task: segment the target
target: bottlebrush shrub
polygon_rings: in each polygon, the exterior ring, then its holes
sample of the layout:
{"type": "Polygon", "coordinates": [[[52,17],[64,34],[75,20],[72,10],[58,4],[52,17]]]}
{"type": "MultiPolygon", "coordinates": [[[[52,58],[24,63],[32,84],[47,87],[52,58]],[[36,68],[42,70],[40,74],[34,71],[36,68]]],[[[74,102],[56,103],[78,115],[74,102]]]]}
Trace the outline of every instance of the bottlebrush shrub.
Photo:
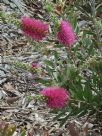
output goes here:
{"type": "MultiPolygon", "coordinates": [[[[90,34],[87,34],[83,32],[83,34],[81,38],[80,37],[80,42],[75,45],[77,46],[73,46],[71,45],[75,42],[72,42],[72,44],[66,44],[69,46],[65,46],[63,53],[61,54],[57,51],[53,51],[53,60],[49,59],[48,61],[48,59],[44,61],[45,65],[45,69],[44,70],[47,76],[41,79],[40,77],[37,81],[43,84],[43,85],[48,87],[51,86],[58,86],[59,88],[63,88],[68,91],[70,96],[70,100],[68,104],[60,108],[52,107],[50,104],[50,107],[48,101],[44,101],[46,102],[48,107],[55,110],[52,111],[58,114],[57,115],[55,119],[61,120],[61,125],[62,125],[66,122],[69,117],[80,117],[86,115],[91,116],[89,115],[94,115],[98,118],[101,119],[102,113],[102,92],[101,94],[102,86],[102,59],[97,57],[100,53],[96,49],[94,45],[96,44],[91,41],[90,34]],[[95,53],[96,55],[95,57],[93,56],[95,53]],[[92,46],[93,46],[93,50],[92,51],[92,46]]],[[[62,33],[62,37],[65,33],[66,36],[66,34],[63,30],[62,33]]],[[[58,49],[62,50],[63,46],[58,49]]],[[[49,92],[44,94],[49,95],[49,92]]],[[[51,96],[53,96],[54,98],[54,96],[53,92],[51,96]]],[[[47,91],[42,90],[45,92],[47,91]]],[[[60,28],[59,31],[60,33],[60,28]]],[[[74,32],[73,35],[74,37],[74,32]]],[[[68,34],[67,37],[69,36],[68,34]]]]}
{"type": "MultiPolygon", "coordinates": [[[[57,115],[55,119],[57,119],[61,121],[61,125],[62,125],[66,122],[69,117],[80,117],[85,115],[92,116],[90,115],[95,115],[97,119],[101,119],[102,113],[102,92],[101,94],[102,86],[102,58],[100,58],[96,57],[101,53],[97,50],[96,50],[95,46],[93,46],[93,51],[91,46],[96,44],[90,39],[90,34],[85,34],[83,31],[83,34],[81,38],[80,37],[80,42],[75,45],[77,46],[69,46],[71,47],[66,46],[64,51],[63,54],[58,53],[60,52],[54,51],[53,54],[53,60],[50,59],[45,61],[45,70],[49,78],[48,81],[43,79],[42,80],[44,81],[38,80],[46,86],[51,86],[56,85],[67,90],[68,90],[70,96],[70,100],[68,104],[60,110],[53,110],[53,112],[57,113],[57,115]],[[82,47],[80,43],[82,43],[82,47]]],[[[62,49],[61,46],[60,49],[62,49]]]]}
{"type": "MultiPolygon", "coordinates": [[[[75,43],[75,37],[74,32],[71,26],[68,22],[64,21],[60,22],[60,26],[56,37],[58,40],[62,45],[63,46],[58,49],[64,49],[64,51],[60,56],[56,49],[54,53],[53,51],[54,59],[52,60],[47,60],[45,61],[44,78],[42,79],[38,78],[38,82],[40,82],[45,86],[49,87],[50,86],[58,86],[59,88],[63,88],[69,92],[70,98],[68,105],[62,106],[61,109],[57,106],[56,107],[52,107],[52,103],[50,106],[47,98],[46,100],[47,106],[51,108],[57,109],[56,113],[57,113],[56,119],[60,119],[62,125],[70,117],[80,117],[86,115],[91,116],[89,115],[94,115],[98,118],[96,119],[101,119],[102,113],[102,62],[102,58],[98,58],[97,55],[98,57],[101,53],[96,49],[98,41],[100,44],[99,38],[96,37],[99,35],[94,34],[92,27],[98,30],[97,27],[93,27],[87,26],[89,27],[88,29],[84,28],[85,26],[82,28],[81,32],[78,31],[81,29],[77,29],[77,33],[79,32],[78,38],[79,42],[80,43],[77,42],[75,46],[71,46],[75,43]],[[46,79],[45,74],[46,72],[47,77],[46,79]],[[65,48],[62,47],[64,46],[65,48]]],[[[30,20],[24,24],[24,29],[27,29],[28,35],[38,41],[43,39],[43,38],[42,34],[40,38],[36,39],[36,37],[32,37],[33,34],[37,36],[41,34],[42,28],[41,26],[39,31],[37,23],[35,23],[35,20],[30,20]],[[36,29],[38,31],[35,31],[35,26],[37,26],[36,29]],[[30,36],[29,34],[30,31],[30,36]]],[[[42,96],[43,95],[47,95],[44,97],[48,97],[49,93],[45,92],[47,91],[43,90],[42,96]]],[[[91,25],[92,24],[96,25],[95,24],[94,19],[91,18],[89,21],[89,25],[92,19],[91,25]]],[[[77,21],[73,23],[74,28],[76,28],[77,21]]],[[[50,92],[53,94],[50,94],[54,98],[55,93],[50,92]]],[[[45,30],[45,27],[43,27],[46,32],[47,30],[47,25],[45,30]]],[[[56,102],[55,99],[53,102],[57,103],[56,102]]],[[[73,18],[72,15],[71,18],[73,18]]],[[[46,34],[45,32],[43,33],[46,34]]]]}
{"type": "MultiPolygon", "coordinates": [[[[102,72],[102,58],[93,57],[84,62],[82,66],[81,64],[80,67],[77,67],[73,64],[63,64],[65,63],[60,61],[60,64],[59,69],[55,68],[54,67],[54,62],[52,66],[51,65],[50,61],[46,63],[49,76],[51,77],[51,80],[53,80],[52,85],[53,83],[55,84],[62,88],[66,88],[68,91],[70,95],[70,99],[69,104],[64,107],[60,110],[57,110],[57,114],[58,114],[55,119],[59,119],[61,121],[61,125],[70,117],[80,117],[86,115],[96,115],[97,119],[101,119],[102,113],[102,72]],[[52,76],[51,74],[52,72],[52,76]]],[[[50,108],[52,108],[51,105],[50,108]]],[[[53,97],[53,92],[52,95],[53,97]]],[[[45,83],[46,85],[46,82],[45,83]]],[[[55,92],[56,94],[56,91],[55,92]]]]}
{"type": "MultiPolygon", "coordinates": [[[[70,97],[70,101],[68,105],[62,109],[54,112],[58,114],[57,115],[55,119],[57,119],[61,121],[61,125],[65,123],[69,117],[80,117],[86,115],[88,118],[92,115],[96,116],[96,120],[98,119],[102,120],[102,51],[100,52],[99,48],[97,49],[98,45],[101,45],[100,35],[100,30],[98,30],[98,26],[100,28],[97,23],[95,25],[95,17],[94,13],[95,12],[91,13],[96,10],[93,3],[89,5],[86,2],[85,5],[81,6],[81,7],[77,7],[81,12],[85,19],[88,25],[84,26],[80,23],[79,25],[80,27],[77,32],[78,36],[78,41],[76,45],[72,46],[75,40],[74,34],[72,29],[73,28],[68,26],[67,22],[62,22],[60,25],[59,30],[57,34],[57,38],[58,40],[65,48],[64,52],[60,55],[57,51],[53,53],[54,57],[53,61],[50,59],[45,61],[45,69],[47,74],[50,78],[47,83],[44,79],[42,83],[48,86],[56,85],[62,88],[64,88],[69,91],[70,97]],[[73,33],[72,43],[69,42],[70,36],[70,32],[73,33]],[[85,8],[86,7],[90,6],[90,11],[85,8]],[[90,27],[90,23],[91,21],[92,25],[90,27]]],[[[77,20],[75,23],[73,20],[73,13],[71,14],[71,19],[73,23],[74,28],[77,28],[77,20]]],[[[63,47],[61,48],[60,46],[61,52],[63,47]]],[[[98,13],[98,8],[96,12],[98,13]]],[[[74,5],[78,6],[78,4],[74,5]]],[[[96,20],[98,20],[97,18],[96,16],[96,20]]],[[[69,17],[69,14],[67,14],[68,16],[69,17]]],[[[68,8],[67,11],[69,11],[68,8]]]]}

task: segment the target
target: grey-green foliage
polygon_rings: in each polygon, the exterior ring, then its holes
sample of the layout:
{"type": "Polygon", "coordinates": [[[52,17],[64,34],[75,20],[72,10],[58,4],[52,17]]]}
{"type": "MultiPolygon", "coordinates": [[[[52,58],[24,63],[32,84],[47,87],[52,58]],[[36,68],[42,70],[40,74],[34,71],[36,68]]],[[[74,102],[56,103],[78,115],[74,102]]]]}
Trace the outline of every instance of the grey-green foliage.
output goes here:
{"type": "Polygon", "coordinates": [[[0,11],[0,20],[4,22],[5,23],[7,23],[11,25],[16,25],[14,26],[20,27],[20,21],[17,19],[15,14],[14,13],[10,14],[6,13],[2,11],[0,11]]]}
{"type": "MultiPolygon", "coordinates": [[[[70,95],[70,101],[68,105],[64,109],[57,111],[57,114],[56,119],[60,120],[62,125],[70,117],[80,117],[86,115],[95,115],[97,120],[102,118],[102,59],[101,52],[97,45],[99,44],[98,35],[98,34],[102,34],[101,33],[102,26],[100,17],[96,16],[100,16],[100,12],[98,10],[100,6],[98,6],[100,3],[93,1],[96,3],[91,3],[92,1],[91,0],[87,0],[80,3],[78,5],[78,1],[76,1],[77,3],[74,8],[66,7],[65,13],[63,17],[65,19],[69,20],[71,23],[78,37],[76,44],[71,49],[67,48],[66,49],[66,53],[67,51],[68,55],[65,59],[60,57],[62,56],[57,54],[57,58],[55,54],[55,57],[53,61],[49,60],[45,61],[45,63],[46,67],[45,67],[47,75],[49,75],[53,81],[51,82],[50,86],[56,85],[57,86],[63,87],[67,89],[70,95]],[[81,28],[78,28],[77,23],[78,22],[77,18],[75,18],[76,13],[78,13],[73,10],[79,11],[77,12],[80,13],[80,18],[86,21],[87,23],[86,25],[81,28]]],[[[61,46],[60,49],[62,50],[61,46]]]]}

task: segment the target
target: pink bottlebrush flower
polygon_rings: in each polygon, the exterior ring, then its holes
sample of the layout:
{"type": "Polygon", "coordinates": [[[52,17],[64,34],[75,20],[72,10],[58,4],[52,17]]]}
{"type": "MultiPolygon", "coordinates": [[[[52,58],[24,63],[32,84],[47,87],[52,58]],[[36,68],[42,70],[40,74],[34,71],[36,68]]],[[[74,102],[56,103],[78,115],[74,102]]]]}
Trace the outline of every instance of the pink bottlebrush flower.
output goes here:
{"type": "Polygon", "coordinates": [[[60,25],[60,28],[58,29],[60,29],[57,35],[57,38],[60,43],[68,47],[69,47],[73,46],[71,45],[74,44],[75,40],[75,35],[71,26],[69,23],[70,22],[62,21],[60,25]]]}
{"type": "Polygon", "coordinates": [[[46,100],[45,98],[48,107],[54,109],[60,109],[64,107],[66,103],[67,101],[68,103],[69,97],[68,93],[64,88],[56,87],[49,87],[44,89],[39,93],[42,95],[46,98],[46,100]]]}
{"type": "Polygon", "coordinates": [[[31,64],[32,68],[38,68],[40,65],[37,63],[33,63],[31,64]]]}
{"type": "Polygon", "coordinates": [[[34,19],[27,17],[23,17],[21,20],[21,28],[23,32],[26,36],[28,36],[37,41],[39,41],[43,39],[46,35],[48,31],[48,25],[44,23],[39,20],[34,19]]]}

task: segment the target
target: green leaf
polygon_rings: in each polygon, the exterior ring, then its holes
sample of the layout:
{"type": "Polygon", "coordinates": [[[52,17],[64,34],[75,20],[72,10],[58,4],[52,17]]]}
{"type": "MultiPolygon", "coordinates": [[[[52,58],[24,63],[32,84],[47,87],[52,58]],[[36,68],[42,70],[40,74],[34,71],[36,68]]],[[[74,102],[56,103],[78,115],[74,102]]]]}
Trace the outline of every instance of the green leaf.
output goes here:
{"type": "Polygon", "coordinates": [[[88,113],[87,108],[82,109],[81,111],[77,116],[78,118],[83,116],[88,113]]]}
{"type": "Polygon", "coordinates": [[[66,115],[66,117],[61,120],[60,127],[64,125],[64,124],[73,113],[73,111],[70,111],[68,115],[66,115]]]}
{"type": "Polygon", "coordinates": [[[62,109],[63,110],[59,111],[58,115],[54,118],[54,120],[58,120],[60,117],[64,116],[66,112],[69,112],[70,114],[71,110],[71,109],[67,107],[68,108],[62,109]]]}
{"type": "Polygon", "coordinates": [[[93,98],[91,85],[90,84],[90,80],[86,82],[85,85],[84,90],[84,94],[83,95],[86,101],[90,103],[91,103],[93,98]]]}
{"type": "Polygon", "coordinates": [[[54,65],[53,62],[49,60],[45,60],[44,63],[48,66],[52,67],[53,69],[54,65]]]}

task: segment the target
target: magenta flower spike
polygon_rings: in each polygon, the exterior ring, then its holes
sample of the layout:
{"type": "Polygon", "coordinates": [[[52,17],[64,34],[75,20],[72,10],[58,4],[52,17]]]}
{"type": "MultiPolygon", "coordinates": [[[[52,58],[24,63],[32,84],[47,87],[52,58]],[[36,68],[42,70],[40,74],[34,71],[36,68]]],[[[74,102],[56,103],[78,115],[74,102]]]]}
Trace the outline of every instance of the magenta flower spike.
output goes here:
{"type": "Polygon", "coordinates": [[[41,66],[37,63],[32,63],[31,66],[32,64],[32,68],[37,68],[41,66]]]}
{"type": "Polygon", "coordinates": [[[57,87],[49,87],[44,89],[39,93],[46,98],[46,100],[45,98],[48,107],[54,109],[60,109],[64,107],[69,100],[69,96],[67,91],[63,88],[57,87]]]}
{"type": "Polygon", "coordinates": [[[60,43],[67,47],[71,47],[75,42],[75,35],[73,30],[69,22],[65,21],[62,21],[60,25],[58,35],[57,33],[57,38],[60,43]]]}
{"type": "Polygon", "coordinates": [[[21,28],[24,34],[25,35],[32,38],[33,40],[38,41],[42,40],[45,36],[46,37],[48,30],[48,25],[44,23],[39,20],[34,19],[27,17],[23,17],[21,20],[21,28]]]}

